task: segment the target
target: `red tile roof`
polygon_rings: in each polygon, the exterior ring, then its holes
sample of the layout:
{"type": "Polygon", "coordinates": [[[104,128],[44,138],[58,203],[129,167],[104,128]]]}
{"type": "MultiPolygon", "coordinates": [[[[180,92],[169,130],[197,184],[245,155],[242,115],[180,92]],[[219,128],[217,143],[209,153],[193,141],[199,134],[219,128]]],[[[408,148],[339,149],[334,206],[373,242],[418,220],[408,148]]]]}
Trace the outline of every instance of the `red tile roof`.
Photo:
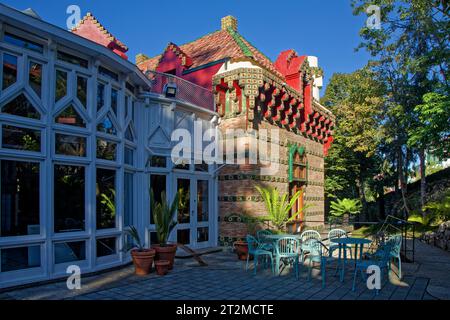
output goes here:
{"type": "MultiPolygon", "coordinates": [[[[272,62],[239,34],[235,31],[229,29],[227,30],[219,30],[204,36],[198,39],[183,45],[179,46],[180,50],[190,58],[192,62],[191,69],[222,59],[229,58],[233,61],[239,61],[243,60],[252,61],[264,68],[274,73],[279,77],[284,79],[283,75],[277,71],[272,62]]],[[[143,70],[155,70],[159,62],[163,55],[159,55],[139,63],[138,66],[143,70]]]]}

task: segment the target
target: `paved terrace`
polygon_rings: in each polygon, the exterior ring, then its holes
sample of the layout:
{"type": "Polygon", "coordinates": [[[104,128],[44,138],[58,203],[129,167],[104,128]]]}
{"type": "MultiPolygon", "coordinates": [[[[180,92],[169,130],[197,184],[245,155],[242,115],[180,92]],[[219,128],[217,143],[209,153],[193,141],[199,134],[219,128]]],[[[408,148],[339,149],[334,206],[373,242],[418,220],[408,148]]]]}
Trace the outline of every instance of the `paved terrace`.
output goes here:
{"type": "Polygon", "coordinates": [[[66,290],[65,281],[26,288],[0,293],[0,299],[51,299],[112,300],[200,300],[204,299],[217,300],[332,300],[340,299],[361,300],[383,299],[398,300],[423,300],[450,299],[450,278],[448,274],[450,267],[450,253],[418,242],[415,263],[404,264],[404,277],[401,282],[392,272],[389,283],[385,281],[378,297],[368,288],[358,275],[359,284],[355,293],[351,291],[353,272],[347,272],[343,283],[339,282],[338,277],[333,276],[333,269],[328,272],[326,289],[322,289],[318,270],[313,273],[313,280],[307,281],[307,267],[301,268],[301,278],[297,282],[293,272],[285,272],[280,276],[273,276],[266,270],[259,270],[255,277],[251,270],[245,272],[244,264],[236,259],[236,255],[229,252],[223,252],[202,256],[207,263],[208,267],[200,267],[193,259],[177,259],[175,267],[168,275],[161,277],[154,274],[144,277],[134,276],[132,266],[90,277],[82,278],[82,289],[74,291],[66,290]]]}

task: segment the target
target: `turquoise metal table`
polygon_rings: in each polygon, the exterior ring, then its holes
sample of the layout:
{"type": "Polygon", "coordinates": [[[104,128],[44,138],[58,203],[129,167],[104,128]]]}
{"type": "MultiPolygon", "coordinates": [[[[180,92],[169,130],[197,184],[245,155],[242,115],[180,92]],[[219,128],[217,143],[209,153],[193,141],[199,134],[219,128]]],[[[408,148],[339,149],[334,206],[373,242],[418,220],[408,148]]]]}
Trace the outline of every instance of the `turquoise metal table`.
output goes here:
{"type": "Polygon", "coordinates": [[[354,267],[358,259],[358,247],[359,249],[359,259],[361,259],[363,255],[363,249],[365,244],[369,244],[373,241],[368,239],[362,238],[348,237],[342,238],[336,238],[330,239],[330,242],[338,244],[339,248],[339,258],[341,258],[342,249],[343,251],[342,267],[341,270],[340,281],[342,282],[344,278],[345,266],[347,262],[347,255],[346,251],[347,245],[354,245],[355,250],[354,255],[354,267]]]}

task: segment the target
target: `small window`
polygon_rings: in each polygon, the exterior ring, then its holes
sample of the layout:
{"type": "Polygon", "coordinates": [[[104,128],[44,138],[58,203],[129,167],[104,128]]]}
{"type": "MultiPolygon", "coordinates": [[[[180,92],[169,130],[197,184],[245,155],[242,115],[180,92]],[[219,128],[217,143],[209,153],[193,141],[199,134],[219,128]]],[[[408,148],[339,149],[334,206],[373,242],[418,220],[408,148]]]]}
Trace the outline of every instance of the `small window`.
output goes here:
{"type": "Polygon", "coordinates": [[[117,116],[118,97],[118,91],[114,89],[112,89],[111,92],[111,108],[115,115],[117,116]]]}
{"type": "Polygon", "coordinates": [[[134,134],[134,130],[132,128],[132,123],[130,123],[127,128],[125,132],[125,138],[130,141],[134,141],[135,139],[134,134]]]}
{"type": "Polygon", "coordinates": [[[117,131],[109,114],[107,116],[106,115],[97,126],[97,131],[105,133],[112,135],[117,135],[117,131]]]}
{"type": "Polygon", "coordinates": [[[1,111],[5,113],[17,116],[36,119],[40,119],[40,114],[26,97],[23,93],[22,93],[4,106],[1,111]]]}
{"type": "Polygon", "coordinates": [[[105,85],[101,83],[98,83],[97,86],[97,112],[104,106],[105,102],[105,85]]]}
{"type": "Polygon", "coordinates": [[[108,169],[97,168],[96,173],[96,226],[98,230],[101,229],[115,228],[116,224],[116,203],[115,199],[116,191],[116,171],[108,169]]]}
{"type": "Polygon", "coordinates": [[[54,231],[58,233],[61,232],[73,232],[85,230],[85,167],[72,165],[60,165],[58,164],[54,166],[54,231]]]}
{"type": "Polygon", "coordinates": [[[1,273],[5,272],[40,267],[41,265],[41,251],[39,245],[33,245],[35,246],[0,249],[1,261],[1,273]]]}
{"type": "Polygon", "coordinates": [[[42,65],[34,62],[30,62],[29,67],[29,85],[38,96],[41,97],[42,79],[42,65]]]}
{"type": "Polygon", "coordinates": [[[6,54],[3,54],[3,67],[2,88],[3,90],[9,87],[15,83],[16,83],[17,79],[17,57],[9,54],[4,53],[6,54]]]}
{"type": "Polygon", "coordinates": [[[55,117],[55,122],[61,124],[75,126],[82,127],[86,127],[86,124],[84,120],[80,115],[73,105],[70,105],[67,107],[60,113],[55,117]]]}
{"type": "Polygon", "coordinates": [[[152,156],[150,156],[149,161],[150,166],[153,167],[160,167],[165,168],[167,163],[166,157],[162,156],[158,156],[154,155],[152,156]]]}
{"type": "Polygon", "coordinates": [[[81,261],[86,259],[86,245],[85,241],[77,241],[74,242],[55,243],[54,248],[55,260],[55,264],[66,263],[76,261],[81,261]]]}
{"type": "Polygon", "coordinates": [[[134,165],[134,149],[127,147],[125,147],[125,151],[124,160],[125,164],[132,166],[134,165]]]}
{"type": "Polygon", "coordinates": [[[128,82],[126,82],[126,87],[130,92],[134,94],[135,90],[135,87],[133,86],[128,82]]]}
{"type": "Polygon", "coordinates": [[[55,98],[55,102],[59,101],[62,98],[66,96],[67,92],[67,73],[63,71],[60,70],[56,70],[56,81],[55,98]]]}
{"type": "Polygon", "coordinates": [[[133,225],[133,208],[134,180],[134,175],[131,173],[125,172],[124,177],[124,224],[125,226],[129,226],[133,225]]]}
{"type": "Polygon", "coordinates": [[[116,254],[117,253],[116,244],[116,238],[104,238],[100,239],[97,239],[96,244],[96,256],[98,257],[102,257],[116,254]]]}
{"type": "Polygon", "coordinates": [[[86,108],[87,102],[87,82],[88,82],[87,78],[79,76],[77,78],[77,97],[78,99],[85,108],[86,108]]]}
{"type": "Polygon", "coordinates": [[[69,156],[84,157],[86,156],[86,138],[82,137],[57,133],[55,136],[55,153],[61,155],[69,156]]]}
{"type": "Polygon", "coordinates": [[[202,228],[197,228],[197,243],[203,242],[207,242],[209,239],[209,228],[207,227],[200,227],[202,228]]]}
{"type": "Polygon", "coordinates": [[[113,142],[110,142],[106,140],[102,139],[97,139],[97,158],[111,161],[115,161],[116,160],[117,148],[117,144],[113,142]]]}
{"type": "Polygon", "coordinates": [[[7,43],[20,47],[34,51],[39,53],[43,53],[43,45],[34,42],[15,35],[13,35],[9,33],[5,33],[4,37],[4,41],[7,43]]]}
{"type": "Polygon", "coordinates": [[[39,152],[41,151],[41,132],[38,130],[36,130],[8,125],[3,125],[2,130],[2,148],[19,150],[39,152]]]}
{"type": "Polygon", "coordinates": [[[88,68],[88,61],[86,60],[75,56],[64,52],[58,51],[57,54],[57,59],[71,64],[77,65],[84,68],[88,68]]]}
{"type": "Polygon", "coordinates": [[[99,66],[98,70],[99,74],[103,75],[103,76],[107,77],[116,81],[118,81],[119,75],[115,73],[101,66],[99,66]]]}

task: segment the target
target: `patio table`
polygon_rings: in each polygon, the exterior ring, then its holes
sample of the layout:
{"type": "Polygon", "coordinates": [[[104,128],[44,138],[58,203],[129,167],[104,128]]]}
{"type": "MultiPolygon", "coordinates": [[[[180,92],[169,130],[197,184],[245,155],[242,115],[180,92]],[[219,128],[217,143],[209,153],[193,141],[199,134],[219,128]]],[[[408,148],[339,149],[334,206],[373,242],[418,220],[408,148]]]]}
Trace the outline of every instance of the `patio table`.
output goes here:
{"type": "Polygon", "coordinates": [[[339,248],[339,256],[341,256],[341,251],[343,248],[343,255],[340,281],[342,282],[344,277],[344,273],[347,257],[346,249],[347,245],[354,245],[355,250],[354,253],[354,263],[355,267],[358,259],[358,248],[359,246],[360,253],[359,257],[362,258],[364,245],[372,242],[371,240],[363,238],[347,237],[343,238],[336,238],[330,239],[330,242],[338,244],[339,248]]]}

